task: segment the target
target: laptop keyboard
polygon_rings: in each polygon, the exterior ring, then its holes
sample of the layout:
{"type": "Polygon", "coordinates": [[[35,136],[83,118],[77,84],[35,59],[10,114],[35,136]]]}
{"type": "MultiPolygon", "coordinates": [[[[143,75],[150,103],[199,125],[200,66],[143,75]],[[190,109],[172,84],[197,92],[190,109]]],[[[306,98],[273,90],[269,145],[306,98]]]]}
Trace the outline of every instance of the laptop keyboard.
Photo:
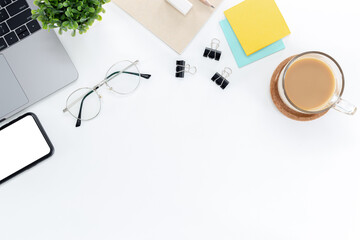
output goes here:
{"type": "Polygon", "coordinates": [[[0,52],[39,30],[41,28],[37,20],[33,20],[32,17],[31,10],[26,0],[0,0],[0,52]]]}

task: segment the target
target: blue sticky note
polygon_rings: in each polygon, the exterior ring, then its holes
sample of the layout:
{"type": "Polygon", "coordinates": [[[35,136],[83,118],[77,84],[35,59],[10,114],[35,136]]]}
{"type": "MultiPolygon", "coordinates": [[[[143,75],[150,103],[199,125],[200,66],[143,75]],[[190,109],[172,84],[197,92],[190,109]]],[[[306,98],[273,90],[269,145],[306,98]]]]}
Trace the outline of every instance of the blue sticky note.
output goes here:
{"type": "Polygon", "coordinates": [[[285,46],[282,40],[277,41],[274,43],[248,56],[246,54],[236,36],[230,24],[227,19],[225,19],[219,22],[232,52],[239,68],[249,64],[265,57],[279,51],[284,49],[286,47],[285,46]]]}

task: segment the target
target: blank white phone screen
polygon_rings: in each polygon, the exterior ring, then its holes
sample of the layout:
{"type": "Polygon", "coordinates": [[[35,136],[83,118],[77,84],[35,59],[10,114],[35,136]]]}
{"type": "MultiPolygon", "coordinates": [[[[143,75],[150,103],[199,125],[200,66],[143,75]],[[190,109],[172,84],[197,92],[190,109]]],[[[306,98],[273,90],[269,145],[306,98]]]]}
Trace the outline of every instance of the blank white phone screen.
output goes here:
{"type": "Polygon", "coordinates": [[[45,139],[35,121],[33,117],[29,115],[0,131],[0,181],[21,169],[36,161],[50,153],[51,149],[45,139]]]}

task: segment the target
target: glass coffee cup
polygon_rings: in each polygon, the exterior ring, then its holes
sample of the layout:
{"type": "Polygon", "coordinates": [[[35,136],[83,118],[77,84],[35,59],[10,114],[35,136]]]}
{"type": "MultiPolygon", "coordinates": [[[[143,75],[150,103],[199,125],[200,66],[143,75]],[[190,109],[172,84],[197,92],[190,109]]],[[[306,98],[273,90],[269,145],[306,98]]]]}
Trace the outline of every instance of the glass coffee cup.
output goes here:
{"type": "Polygon", "coordinates": [[[350,115],[354,115],[357,109],[354,105],[347,101],[342,99],[345,81],[343,72],[339,64],[330,56],[321,52],[312,51],[300,54],[296,56],[284,67],[279,76],[278,85],[278,92],[283,102],[290,108],[297,112],[305,114],[319,114],[327,111],[332,108],[340,112],[350,115]]]}

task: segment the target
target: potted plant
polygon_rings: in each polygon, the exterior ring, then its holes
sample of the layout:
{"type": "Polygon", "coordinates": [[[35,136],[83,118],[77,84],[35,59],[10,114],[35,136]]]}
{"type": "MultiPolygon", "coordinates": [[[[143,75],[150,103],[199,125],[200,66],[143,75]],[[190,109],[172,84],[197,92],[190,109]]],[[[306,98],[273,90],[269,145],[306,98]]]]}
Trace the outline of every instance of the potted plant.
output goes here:
{"type": "Polygon", "coordinates": [[[35,10],[32,10],[33,18],[39,20],[42,24],[43,29],[59,29],[59,34],[61,34],[65,31],[72,30],[71,36],[75,36],[77,31],[81,34],[85,33],[94,22],[96,20],[100,21],[102,18],[100,13],[106,13],[102,6],[111,0],[35,0],[34,4],[39,8],[35,10]]]}

